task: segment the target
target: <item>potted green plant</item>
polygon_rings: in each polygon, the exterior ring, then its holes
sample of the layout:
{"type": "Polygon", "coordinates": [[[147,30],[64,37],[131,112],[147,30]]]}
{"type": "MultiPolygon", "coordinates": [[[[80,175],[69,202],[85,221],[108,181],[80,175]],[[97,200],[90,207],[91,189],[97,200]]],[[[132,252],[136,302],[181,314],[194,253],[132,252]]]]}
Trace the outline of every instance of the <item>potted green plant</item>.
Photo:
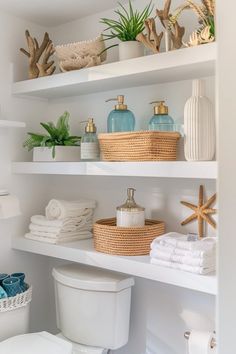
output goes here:
{"type": "Polygon", "coordinates": [[[70,116],[68,112],[64,112],[63,116],[60,116],[56,124],[52,122],[44,123],[39,124],[46,130],[48,134],[40,134],[28,132],[29,138],[24,142],[23,146],[27,148],[29,151],[33,150],[33,160],[38,162],[43,161],[80,161],[80,143],[81,137],[77,136],[71,136],[70,133],[69,118],[70,116]]]}
{"type": "Polygon", "coordinates": [[[120,44],[114,44],[106,49],[119,45],[119,60],[125,60],[137,57],[144,56],[144,49],[143,44],[136,40],[137,35],[143,31],[145,27],[144,22],[150,15],[153,9],[152,3],[151,2],[145,7],[143,11],[134,10],[131,1],[129,0],[129,4],[127,9],[120,3],[118,2],[120,8],[114,11],[118,15],[118,19],[113,19],[103,18],[99,21],[107,26],[104,31],[103,35],[106,40],[117,38],[120,40],[120,44]]]}

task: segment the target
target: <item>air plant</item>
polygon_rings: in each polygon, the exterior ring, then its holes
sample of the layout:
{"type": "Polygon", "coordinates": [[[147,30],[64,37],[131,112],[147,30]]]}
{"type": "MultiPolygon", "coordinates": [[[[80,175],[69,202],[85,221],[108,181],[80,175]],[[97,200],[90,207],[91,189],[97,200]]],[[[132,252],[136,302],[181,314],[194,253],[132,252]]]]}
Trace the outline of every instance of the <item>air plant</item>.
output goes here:
{"type": "Polygon", "coordinates": [[[55,158],[55,146],[79,146],[80,144],[81,137],[77,136],[71,136],[70,133],[69,118],[70,116],[68,112],[64,112],[63,116],[60,116],[55,126],[54,122],[42,123],[39,124],[46,130],[48,134],[40,134],[28,132],[29,138],[24,142],[23,147],[26,147],[30,151],[36,147],[47,147],[52,149],[52,157],[55,158]]]}
{"type": "MultiPolygon", "coordinates": [[[[146,6],[142,12],[137,11],[139,10],[134,10],[132,5],[131,0],[129,0],[128,10],[120,3],[118,2],[119,7],[115,12],[118,16],[118,20],[105,18],[101,18],[100,22],[106,25],[108,27],[104,31],[103,36],[106,38],[103,40],[108,40],[112,39],[117,38],[121,41],[125,42],[126,41],[136,41],[137,35],[143,31],[145,27],[144,22],[150,15],[153,9],[152,1],[146,6]],[[110,31],[110,33],[106,32],[110,31]]],[[[119,45],[115,44],[105,49],[107,49],[119,45]]]]}

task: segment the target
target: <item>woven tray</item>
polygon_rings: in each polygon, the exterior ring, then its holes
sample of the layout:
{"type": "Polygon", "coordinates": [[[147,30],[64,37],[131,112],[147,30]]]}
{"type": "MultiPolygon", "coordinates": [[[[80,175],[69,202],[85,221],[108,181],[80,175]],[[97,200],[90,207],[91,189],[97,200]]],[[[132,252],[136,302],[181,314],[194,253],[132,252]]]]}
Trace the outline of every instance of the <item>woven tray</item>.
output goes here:
{"type": "Polygon", "coordinates": [[[145,227],[133,228],[116,227],[116,218],[111,218],[109,219],[105,219],[99,220],[95,223],[93,228],[94,236],[94,243],[95,249],[99,252],[111,254],[116,255],[126,255],[132,256],[145,255],[149,254],[150,250],[150,245],[153,240],[158,236],[162,235],[165,231],[165,226],[164,222],[160,221],[146,219],[145,223],[145,227]]]}
{"type": "Polygon", "coordinates": [[[177,159],[177,143],[181,135],[177,132],[142,131],[137,132],[100,134],[98,135],[103,160],[108,161],[172,161],[177,159]]]}
{"type": "Polygon", "coordinates": [[[17,309],[26,306],[31,302],[32,298],[32,286],[30,286],[25,292],[15,295],[17,296],[1,299],[0,302],[0,313],[10,311],[16,310],[17,309]]]}

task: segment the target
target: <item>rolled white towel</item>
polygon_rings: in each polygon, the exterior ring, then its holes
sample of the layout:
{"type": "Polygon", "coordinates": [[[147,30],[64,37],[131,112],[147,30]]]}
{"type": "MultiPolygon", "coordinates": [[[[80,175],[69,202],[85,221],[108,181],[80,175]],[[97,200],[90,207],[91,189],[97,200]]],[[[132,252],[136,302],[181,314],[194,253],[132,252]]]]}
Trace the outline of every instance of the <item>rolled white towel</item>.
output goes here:
{"type": "Polygon", "coordinates": [[[215,267],[214,266],[208,267],[204,267],[194,266],[183,264],[166,261],[153,258],[151,258],[150,263],[156,265],[166,267],[179,270],[185,271],[201,275],[204,275],[215,271],[215,267]]]}
{"type": "Polygon", "coordinates": [[[93,200],[87,200],[69,201],[52,199],[49,203],[46,208],[46,216],[48,220],[52,220],[57,219],[61,220],[70,217],[75,217],[84,215],[84,210],[87,209],[94,209],[96,206],[96,202],[93,200]]]}
{"type": "Polygon", "coordinates": [[[193,266],[206,267],[215,267],[216,261],[216,256],[215,258],[212,254],[212,257],[199,258],[195,258],[187,256],[177,255],[159,251],[160,250],[151,250],[150,255],[153,258],[166,261],[171,262],[189,265],[193,266]]]}
{"type": "Polygon", "coordinates": [[[170,246],[181,249],[189,251],[209,251],[213,250],[216,246],[216,239],[215,237],[211,237],[203,238],[202,240],[192,241],[188,241],[188,237],[189,236],[174,232],[170,232],[170,233],[164,235],[156,238],[152,243],[151,245],[151,249],[154,249],[156,244],[159,244],[165,246],[170,246]]]}

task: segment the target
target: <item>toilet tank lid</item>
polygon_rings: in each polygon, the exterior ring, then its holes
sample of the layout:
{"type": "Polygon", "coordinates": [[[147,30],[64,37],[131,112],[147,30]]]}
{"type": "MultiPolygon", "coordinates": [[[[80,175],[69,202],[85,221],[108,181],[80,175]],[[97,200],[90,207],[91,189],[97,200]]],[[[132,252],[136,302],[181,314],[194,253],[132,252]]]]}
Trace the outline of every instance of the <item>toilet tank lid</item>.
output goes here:
{"type": "Polygon", "coordinates": [[[67,286],[79,289],[95,291],[99,291],[118,292],[122,290],[130,287],[134,285],[134,280],[132,277],[128,277],[122,274],[113,272],[108,270],[101,269],[93,267],[75,264],[70,264],[64,266],[53,269],[52,274],[55,280],[67,286]]]}

